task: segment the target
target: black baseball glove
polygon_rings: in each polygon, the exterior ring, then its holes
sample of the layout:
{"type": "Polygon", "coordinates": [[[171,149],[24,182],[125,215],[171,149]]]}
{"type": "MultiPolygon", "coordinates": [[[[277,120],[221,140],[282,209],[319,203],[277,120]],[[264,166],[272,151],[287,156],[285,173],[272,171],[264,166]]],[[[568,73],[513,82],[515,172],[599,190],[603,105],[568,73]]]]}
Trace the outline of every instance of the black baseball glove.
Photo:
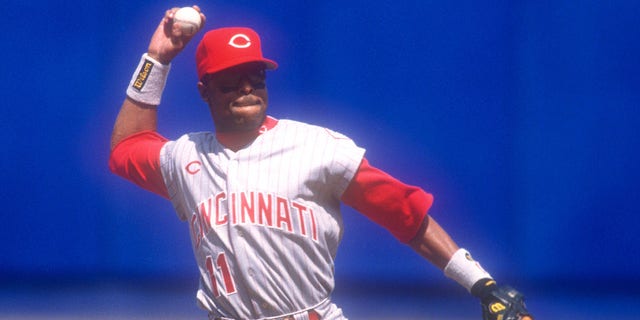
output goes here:
{"type": "Polygon", "coordinates": [[[524,296],[516,290],[508,286],[498,286],[494,280],[490,279],[482,279],[472,286],[471,292],[474,296],[478,297],[481,301],[483,316],[483,320],[520,320],[533,318],[526,308],[524,301],[524,296]]]}

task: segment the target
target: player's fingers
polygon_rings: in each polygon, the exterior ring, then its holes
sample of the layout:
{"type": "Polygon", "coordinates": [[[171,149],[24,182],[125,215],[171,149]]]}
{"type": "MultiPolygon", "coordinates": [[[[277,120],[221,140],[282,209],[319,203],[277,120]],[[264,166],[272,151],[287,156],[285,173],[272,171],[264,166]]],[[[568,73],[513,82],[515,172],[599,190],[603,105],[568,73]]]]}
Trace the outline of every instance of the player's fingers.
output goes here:
{"type": "Polygon", "coordinates": [[[200,29],[198,30],[202,30],[205,24],[206,20],[206,16],[202,13],[200,13],[201,20],[200,29]]]}
{"type": "Polygon", "coordinates": [[[166,11],[165,14],[163,21],[165,34],[168,38],[174,36],[175,25],[174,21],[174,17],[175,13],[179,8],[175,7],[166,11]]]}
{"type": "Polygon", "coordinates": [[[172,8],[167,10],[165,16],[170,19],[172,20],[173,19],[175,14],[180,8],[178,7],[174,7],[172,8]]]}
{"type": "Polygon", "coordinates": [[[175,14],[179,8],[175,7],[165,11],[163,18],[153,36],[149,45],[147,53],[153,58],[165,64],[169,63],[182,49],[185,43],[182,38],[182,32],[177,23],[174,23],[174,18],[175,14]]]}

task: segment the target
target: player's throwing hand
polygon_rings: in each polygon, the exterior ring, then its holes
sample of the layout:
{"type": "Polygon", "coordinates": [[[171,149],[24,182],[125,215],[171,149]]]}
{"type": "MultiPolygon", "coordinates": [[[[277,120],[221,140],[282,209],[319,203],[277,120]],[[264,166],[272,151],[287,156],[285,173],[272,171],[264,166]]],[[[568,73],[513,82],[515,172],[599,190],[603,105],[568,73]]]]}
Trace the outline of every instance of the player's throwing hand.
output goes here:
{"type": "Polygon", "coordinates": [[[192,6],[200,15],[201,21],[199,29],[191,34],[185,34],[178,24],[174,22],[174,17],[179,8],[173,8],[166,11],[165,15],[158,26],[152,37],[147,51],[148,55],[163,64],[169,64],[178,53],[182,51],[188,42],[203,28],[206,18],[198,6],[192,6]]]}

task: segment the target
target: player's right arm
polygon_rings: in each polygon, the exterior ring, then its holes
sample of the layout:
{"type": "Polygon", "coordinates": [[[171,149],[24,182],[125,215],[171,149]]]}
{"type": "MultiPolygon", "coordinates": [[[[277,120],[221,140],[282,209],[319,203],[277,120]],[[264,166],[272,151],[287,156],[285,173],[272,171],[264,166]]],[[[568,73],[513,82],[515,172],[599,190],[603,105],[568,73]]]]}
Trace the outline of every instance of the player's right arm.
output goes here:
{"type": "MultiPolygon", "coordinates": [[[[138,68],[135,72],[127,92],[127,96],[122,105],[114,125],[111,137],[111,150],[109,165],[111,171],[147,190],[168,198],[168,194],[160,171],[159,156],[162,146],[166,143],[167,139],[157,134],[157,109],[167,76],[170,63],[184,48],[187,43],[192,39],[193,35],[188,36],[183,34],[179,26],[173,22],[174,15],[178,8],[168,9],[152,36],[147,52],[143,57],[138,68]]],[[[201,12],[201,28],[204,23],[206,17],[201,12]]],[[[193,7],[200,13],[198,6],[193,7]]]]}
{"type": "MultiPolygon", "coordinates": [[[[157,127],[157,105],[152,103],[146,103],[135,97],[128,96],[123,103],[115,122],[111,138],[111,150],[113,150],[117,144],[125,138],[142,131],[156,131],[157,127]]],[[[188,36],[184,34],[178,25],[173,22],[174,15],[178,8],[173,8],[167,11],[156,29],[151,39],[147,52],[147,57],[167,67],[175,57],[180,53],[195,34],[188,36]]],[[[201,29],[204,24],[206,17],[201,12],[201,29]]],[[[200,13],[198,6],[193,7],[200,13]]],[[[161,96],[162,92],[156,92],[156,94],[161,96]]],[[[140,71],[136,69],[136,74],[140,71]]]]}

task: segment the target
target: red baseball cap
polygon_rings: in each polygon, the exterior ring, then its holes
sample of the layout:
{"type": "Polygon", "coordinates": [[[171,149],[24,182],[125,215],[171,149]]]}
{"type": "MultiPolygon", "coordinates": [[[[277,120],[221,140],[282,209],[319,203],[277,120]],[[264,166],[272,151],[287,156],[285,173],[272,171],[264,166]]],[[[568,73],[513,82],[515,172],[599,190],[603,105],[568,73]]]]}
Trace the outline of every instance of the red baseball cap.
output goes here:
{"type": "Polygon", "coordinates": [[[229,27],[211,30],[204,35],[196,50],[196,60],[198,76],[200,80],[204,75],[218,72],[225,69],[238,65],[250,62],[263,62],[267,69],[276,69],[278,65],[275,61],[270,60],[263,57],[261,47],[261,42],[257,33],[253,29],[242,27],[229,27]]]}

